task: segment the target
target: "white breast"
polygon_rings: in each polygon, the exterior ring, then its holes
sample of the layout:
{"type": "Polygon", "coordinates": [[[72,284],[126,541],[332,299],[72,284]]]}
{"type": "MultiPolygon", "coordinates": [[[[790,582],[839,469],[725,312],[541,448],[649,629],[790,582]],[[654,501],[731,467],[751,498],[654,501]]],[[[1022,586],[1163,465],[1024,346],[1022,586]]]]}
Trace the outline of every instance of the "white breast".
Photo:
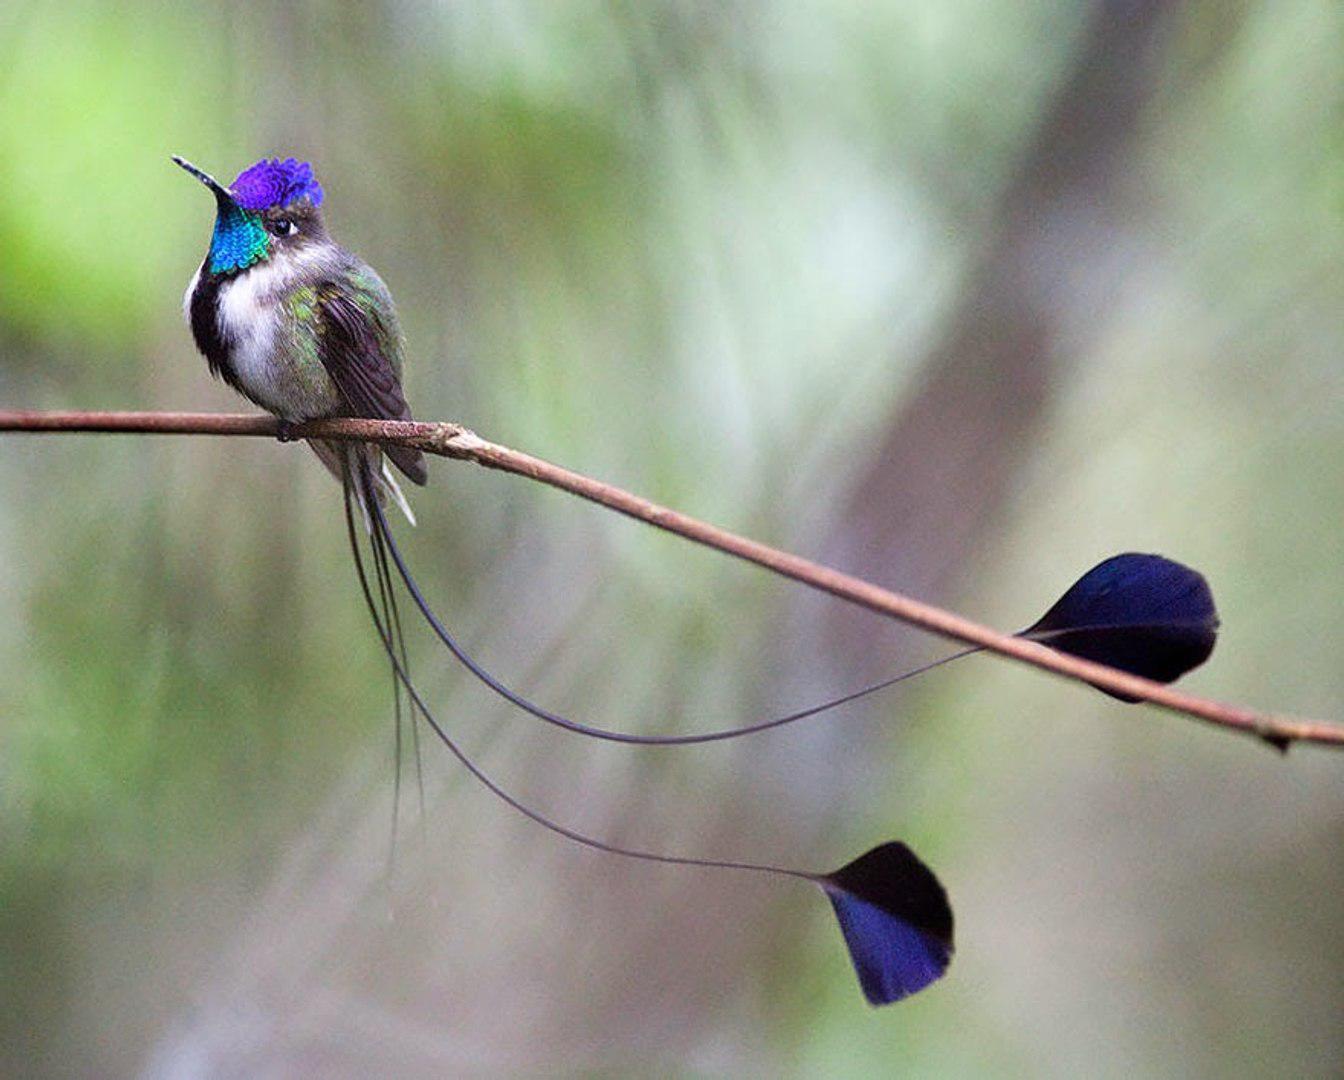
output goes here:
{"type": "Polygon", "coordinates": [[[274,354],[276,333],[281,313],[275,298],[283,282],[276,268],[263,264],[226,283],[219,292],[218,320],[220,332],[230,346],[230,357],[234,374],[249,396],[264,407],[281,415],[289,414],[274,354]]]}
{"type": "Polygon", "coordinates": [[[217,326],[228,352],[230,373],[248,398],[277,415],[290,420],[301,420],[330,414],[343,403],[340,392],[325,371],[302,354],[295,339],[295,326],[286,301],[294,288],[304,284],[316,284],[337,269],[334,245],[307,246],[298,252],[274,251],[268,260],[221,284],[217,301],[217,326]]]}

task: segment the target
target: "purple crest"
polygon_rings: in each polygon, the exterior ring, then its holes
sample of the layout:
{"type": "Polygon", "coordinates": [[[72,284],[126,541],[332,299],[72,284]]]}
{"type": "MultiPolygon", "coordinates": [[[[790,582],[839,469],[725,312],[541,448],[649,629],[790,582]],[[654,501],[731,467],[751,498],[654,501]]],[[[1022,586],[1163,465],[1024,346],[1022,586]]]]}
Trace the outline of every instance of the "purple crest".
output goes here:
{"type": "Polygon", "coordinates": [[[315,207],[320,205],[324,196],[323,189],[314,176],[311,164],[290,158],[283,161],[274,158],[260,160],[239,174],[229,189],[236,202],[247,210],[258,211],[274,206],[287,206],[307,196],[315,207]]]}

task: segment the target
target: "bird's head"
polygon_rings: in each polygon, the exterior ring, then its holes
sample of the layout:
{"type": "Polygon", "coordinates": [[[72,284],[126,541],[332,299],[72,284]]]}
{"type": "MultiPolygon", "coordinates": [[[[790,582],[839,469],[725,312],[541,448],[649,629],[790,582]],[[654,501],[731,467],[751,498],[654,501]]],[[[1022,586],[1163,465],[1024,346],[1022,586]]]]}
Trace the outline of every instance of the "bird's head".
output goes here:
{"type": "Polygon", "coordinates": [[[216,198],[217,215],[206,266],[211,275],[237,275],[281,252],[295,252],[305,246],[328,242],[320,210],[324,195],[309,163],[290,159],[262,159],[241,172],[227,189],[207,173],[176,155],[172,160],[207,186],[216,198]]]}

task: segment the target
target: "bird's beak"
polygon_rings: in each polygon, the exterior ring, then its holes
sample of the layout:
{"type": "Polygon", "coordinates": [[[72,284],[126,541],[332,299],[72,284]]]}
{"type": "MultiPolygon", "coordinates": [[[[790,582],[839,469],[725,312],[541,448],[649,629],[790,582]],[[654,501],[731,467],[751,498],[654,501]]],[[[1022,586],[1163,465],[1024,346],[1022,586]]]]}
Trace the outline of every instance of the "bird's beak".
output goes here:
{"type": "Polygon", "coordinates": [[[200,181],[215,194],[217,200],[233,203],[234,199],[228,189],[221,185],[210,175],[179,156],[173,155],[171,160],[200,181]]]}

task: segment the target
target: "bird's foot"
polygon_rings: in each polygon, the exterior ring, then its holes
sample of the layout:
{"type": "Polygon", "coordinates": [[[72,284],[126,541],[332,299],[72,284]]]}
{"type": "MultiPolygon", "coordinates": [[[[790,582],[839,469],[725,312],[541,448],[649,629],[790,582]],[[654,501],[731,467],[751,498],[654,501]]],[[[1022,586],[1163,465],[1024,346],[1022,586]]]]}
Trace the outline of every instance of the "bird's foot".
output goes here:
{"type": "Polygon", "coordinates": [[[300,422],[296,422],[280,418],[277,422],[277,427],[276,436],[279,442],[284,443],[295,441],[300,437],[294,433],[297,427],[301,426],[300,422]]]}

